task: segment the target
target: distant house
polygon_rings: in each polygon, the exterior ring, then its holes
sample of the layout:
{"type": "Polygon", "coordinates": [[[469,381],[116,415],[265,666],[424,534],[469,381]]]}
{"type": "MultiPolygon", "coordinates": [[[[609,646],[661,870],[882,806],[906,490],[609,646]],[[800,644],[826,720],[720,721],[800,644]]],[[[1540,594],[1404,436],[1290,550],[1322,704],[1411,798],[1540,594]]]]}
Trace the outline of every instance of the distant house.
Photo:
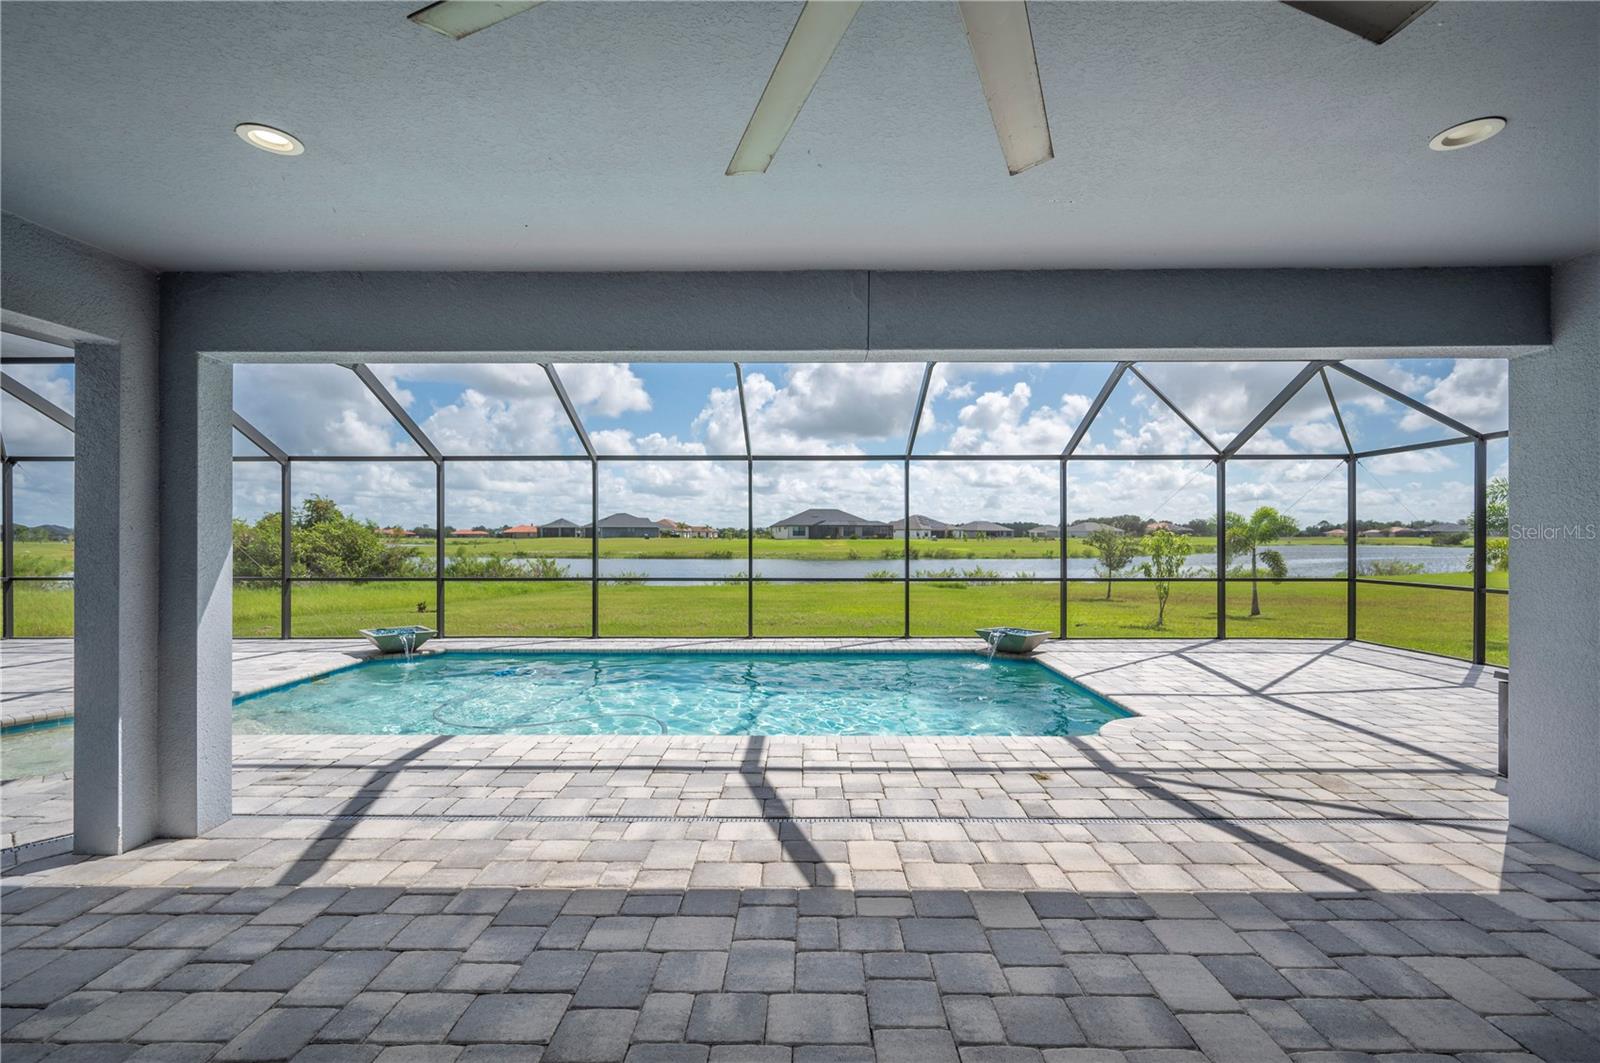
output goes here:
{"type": "Polygon", "coordinates": [[[1112,525],[1090,520],[1069,523],[1066,535],[1070,538],[1078,538],[1087,537],[1101,531],[1107,531],[1120,532],[1120,529],[1112,525]]]}
{"type": "Polygon", "coordinates": [[[1319,534],[1326,536],[1342,538],[1346,536],[1346,531],[1342,528],[1335,528],[1333,529],[1329,529],[1319,534]]]}
{"type": "Polygon", "coordinates": [[[624,512],[618,512],[601,519],[598,525],[598,538],[656,538],[661,536],[662,530],[657,522],[624,512]]]}
{"type": "Polygon", "coordinates": [[[522,524],[504,528],[500,533],[500,537],[518,539],[541,537],[541,530],[539,526],[528,524],[522,524]]]}
{"type": "Polygon", "coordinates": [[[1395,526],[1388,529],[1385,534],[1390,537],[1423,537],[1426,533],[1422,530],[1401,526],[1395,526]]]}
{"type": "Polygon", "coordinates": [[[1472,530],[1465,524],[1453,523],[1441,523],[1425,527],[1422,532],[1428,535],[1443,535],[1466,534],[1472,530]]]}
{"type": "Polygon", "coordinates": [[[679,537],[695,539],[710,539],[717,538],[719,534],[716,528],[703,525],[690,525],[680,523],[676,524],[676,533],[679,537]]]}
{"type": "Polygon", "coordinates": [[[569,520],[563,518],[541,524],[538,529],[538,537],[586,537],[586,529],[569,520]]]}
{"type": "Polygon", "coordinates": [[[478,529],[458,529],[450,533],[450,537],[455,538],[488,538],[492,537],[489,531],[478,529]]]}
{"type": "Polygon", "coordinates": [[[1041,539],[1058,537],[1059,533],[1059,525],[1038,525],[1027,529],[1027,535],[1032,539],[1041,539]]]}
{"type": "MultiPolygon", "coordinates": [[[[910,515],[911,539],[937,539],[950,537],[951,526],[945,522],[919,514],[910,515]]],[[[891,523],[890,526],[896,537],[903,537],[905,530],[905,517],[891,523]]]]}
{"type": "Polygon", "coordinates": [[[824,508],[811,508],[771,525],[773,537],[779,539],[891,538],[894,529],[889,523],[869,520],[838,509],[824,508]]]}
{"type": "Polygon", "coordinates": [[[992,522],[978,520],[955,525],[952,529],[951,537],[960,539],[977,538],[1010,538],[1015,537],[1016,533],[1014,529],[992,522]]]}
{"type": "Polygon", "coordinates": [[[662,535],[677,535],[679,531],[679,526],[678,522],[664,518],[653,522],[659,528],[662,535]]]}
{"type": "Polygon", "coordinates": [[[397,527],[390,528],[379,528],[379,535],[388,538],[405,538],[416,537],[416,533],[409,530],[397,527]]]}

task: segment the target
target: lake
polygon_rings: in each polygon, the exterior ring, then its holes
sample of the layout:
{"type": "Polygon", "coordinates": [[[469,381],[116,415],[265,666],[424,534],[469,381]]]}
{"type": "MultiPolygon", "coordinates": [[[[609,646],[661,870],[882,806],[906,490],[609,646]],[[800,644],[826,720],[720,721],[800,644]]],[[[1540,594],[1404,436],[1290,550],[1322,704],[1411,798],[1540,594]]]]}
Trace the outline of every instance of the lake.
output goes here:
{"type": "MultiPolygon", "coordinates": [[[[640,578],[645,580],[672,577],[711,583],[744,575],[747,559],[741,554],[733,559],[644,558],[601,558],[600,578],[640,578]]],[[[770,579],[861,579],[887,570],[897,577],[905,571],[903,559],[835,560],[771,559],[755,558],[755,576],[770,579]]],[[[1472,548],[1361,544],[1358,548],[1360,562],[1399,561],[1422,564],[1427,573],[1466,572],[1472,548]]],[[[1057,558],[977,558],[912,561],[912,574],[927,576],[952,570],[960,572],[979,567],[1004,576],[1058,577],[1060,570],[1057,558]]],[[[1347,569],[1346,547],[1336,544],[1281,547],[1291,577],[1335,577],[1347,569]]],[[[1093,578],[1097,575],[1094,557],[1068,559],[1068,578],[1093,578]]],[[[572,577],[587,578],[591,572],[588,558],[559,559],[572,577]]],[[[1187,566],[1197,569],[1215,569],[1215,552],[1191,554],[1187,566]]],[[[1123,575],[1137,576],[1137,560],[1123,575]]]]}

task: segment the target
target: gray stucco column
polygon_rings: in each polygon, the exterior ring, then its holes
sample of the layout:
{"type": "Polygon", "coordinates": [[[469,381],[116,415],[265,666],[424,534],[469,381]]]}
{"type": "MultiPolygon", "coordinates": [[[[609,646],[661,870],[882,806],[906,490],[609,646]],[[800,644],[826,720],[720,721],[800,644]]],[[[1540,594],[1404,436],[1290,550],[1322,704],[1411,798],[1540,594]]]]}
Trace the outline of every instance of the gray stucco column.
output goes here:
{"type": "Polygon", "coordinates": [[[75,637],[74,822],[75,849],[89,853],[117,853],[155,837],[160,773],[157,755],[158,683],[150,636],[157,622],[159,585],[157,545],[149,531],[158,528],[158,387],[154,346],[76,343],[75,529],[75,637]]]}
{"type": "Polygon", "coordinates": [[[1510,450],[1510,568],[1514,585],[1510,601],[1510,815],[1512,824],[1600,857],[1600,253],[1555,268],[1552,287],[1552,349],[1511,360],[1510,418],[1514,434],[1510,450]]]}
{"type": "Polygon", "coordinates": [[[161,359],[161,496],[159,685],[161,710],[157,730],[160,787],[157,829],[160,836],[190,837],[225,821],[231,813],[231,388],[233,367],[164,342],[161,359]]]}
{"type": "Polygon", "coordinates": [[[163,776],[158,750],[161,715],[175,706],[161,698],[155,647],[160,598],[161,482],[159,425],[162,419],[158,343],[158,284],[153,273],[6,213],[1,218],[5,254],[0,266],[0,320],[6,329],[75,348],[76,361],[75,510],[74,817],[75,848],[86,853],[119,853],[157,836],[163,776]]]}

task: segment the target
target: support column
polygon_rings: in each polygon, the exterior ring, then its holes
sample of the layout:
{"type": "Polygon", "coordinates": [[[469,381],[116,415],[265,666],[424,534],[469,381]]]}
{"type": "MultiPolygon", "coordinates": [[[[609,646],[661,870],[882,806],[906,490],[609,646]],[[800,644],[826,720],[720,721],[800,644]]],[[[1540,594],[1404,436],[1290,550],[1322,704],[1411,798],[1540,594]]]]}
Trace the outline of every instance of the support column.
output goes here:
{"type": "Polygon", "coordinates": [[[1552,278],[1552,348],[1510,361],[1510,421],[1515,437],[1510,450],[1510,570],[1516,587],[1510,597],[1510,818],[1513,825],[1600,857],[1600,644],[1600,253],[1556,267],[1552,278]]]}
{"type": "Polygon", "coordinates": [[[158,677],[152,654],[158,622],[160,517],[157,358],[153,346],[76,343],[75,498],[74,829],[76,851],[107,855],[133,848],[157,836],[157,801],[162,779],[157,753],[158,677]]]}
{"type": "Polygon", "coordinates": [[[222,823],[231,813],[231,396],[232,368],[179,345],[163,346],[161,372],[161,459],[160,629],[159,656],[160,711],[156,734],[161,780],[156,827],[162,836],[187,838],[222,823]]]}

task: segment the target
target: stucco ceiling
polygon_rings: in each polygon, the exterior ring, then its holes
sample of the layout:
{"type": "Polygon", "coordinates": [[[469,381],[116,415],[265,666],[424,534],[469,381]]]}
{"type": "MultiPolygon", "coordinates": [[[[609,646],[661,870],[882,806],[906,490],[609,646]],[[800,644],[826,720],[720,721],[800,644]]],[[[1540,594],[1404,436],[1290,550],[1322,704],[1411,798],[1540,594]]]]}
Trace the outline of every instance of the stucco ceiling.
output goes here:
{"type": "Polygon", "coordinates": [[[405,21],[415,3],[4,3],[3,11],[3,205],[6,210],[150,266],[166,269],[415,268],[907,268],[1428,265],[1556,262],[1599,246],[1600,4],[1442,3],[1380,48],[1278,3],[1033,3],[1031,20],[1058,158],[1016,178],[1007,177],[954,3],[868,3],[857,17],[767,175],[729,179],[722,173],[800,7],[794,3],[592,3],[562,0],[456,44],[405,21]],[[1428,151],[1427,139],[1450,124],[1489,113],[1507,116],[1509,129],[1487,144],[1450,154],[1428,151]],[[242,120],[279,125],[306,141],[304,156],[280,159],[248,147],[230,132],[242,120]]]}

